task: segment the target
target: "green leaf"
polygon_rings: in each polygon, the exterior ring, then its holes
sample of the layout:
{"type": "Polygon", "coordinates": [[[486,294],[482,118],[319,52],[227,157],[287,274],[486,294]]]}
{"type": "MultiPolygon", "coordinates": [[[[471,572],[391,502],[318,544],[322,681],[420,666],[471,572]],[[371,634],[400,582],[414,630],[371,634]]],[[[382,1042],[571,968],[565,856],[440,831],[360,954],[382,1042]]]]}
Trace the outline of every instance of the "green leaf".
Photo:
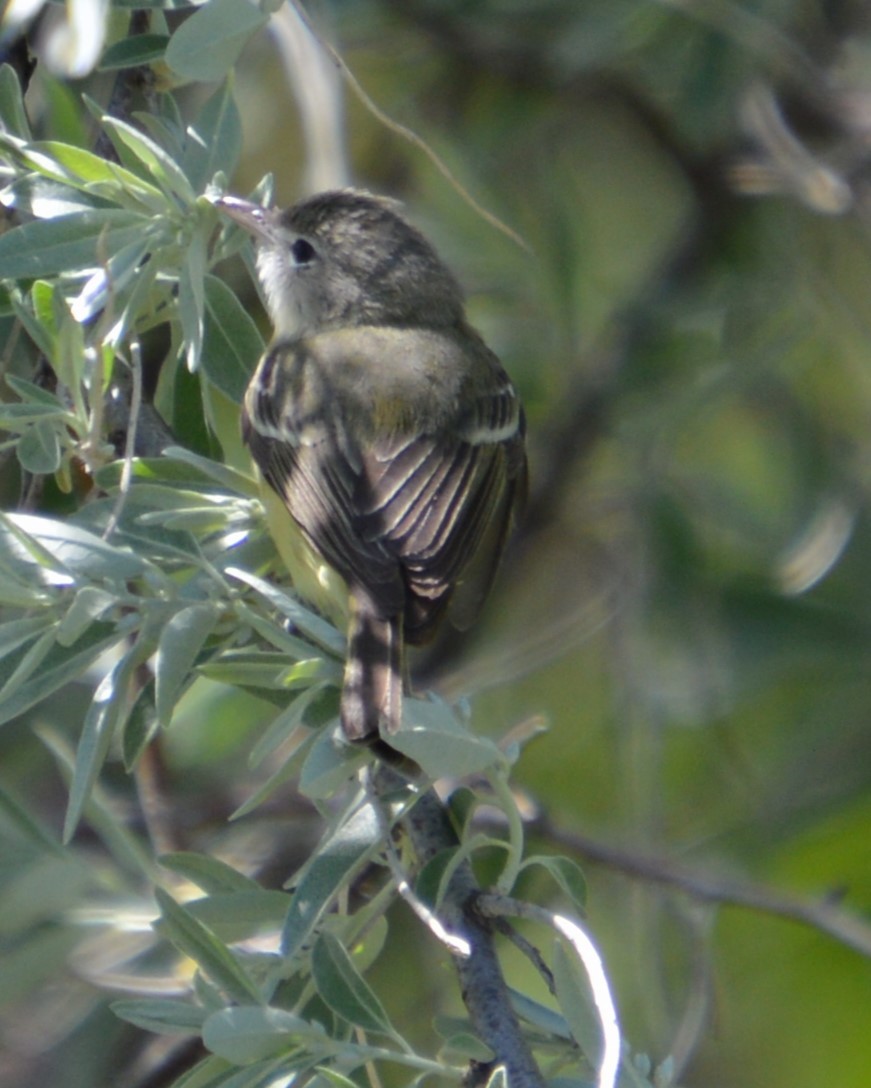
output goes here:
{"type": "Polygon", "coordinates": [[[236,567],[227,567],[225,573],[229,576],[245,583],[258,592],[292,622],[297,629],[327,651],[343,660],[345,655],[345,638],[336,628],[303,606],[299,602],[277,587],[256,575],[236,567]]]}
{"type": "Polygon", "coordinates": [[[220,615],[219,607],[211,603],[197,603],[186,607],[175,613],[164,627],[160,637],[155,665],[156,705],[158,719],[164,727],[169,725],[177,699],[190,675],[196,658],[214,627],[220,615]]]}
{"type": "Polygon", "coordinates": [[[228,177],[232,175],[238,162],[242,144],[242,128],[240,115],[235,103],[232,88],[232,78],[228,78],[217,92],[207,101],[197,118],[187,129],[185,145],[181,166],[196,191],[201,193],[219,170],[228,177]]]}
{"type": "Polygon", "coordinates": [[[133,770],[145,749],[160,729],[155,704],[154,681],[152,677],[140,690],[131,708],[124,726],[122,742],[122,752],[125,768],[129,772],[133,770]]]}
{"type": "Polygon", "coordinates": [[[318,936],[313,949],[311,963],[313,980],[321,997],[330,1009],[349,1022],[369,1032],[378,1032],[394,1036],[395,1032],[380,1001],[358,971],[341,942],[332,933],[324,932],[318,936]]]}
{"type": "Polygon", "coordinates": [[[116,596],[98,587],[88,585],[78,590],[70,606],[57,629],[56,635],[57,641],[61,646],[71,646],[95,620],[99,619],[117,603],[116,596]]]}
{"type": "Polygon", "coordinates": [[[184,356],[188,370],[192,373],[196,372],[199,366],[203,341],[205,313],[205,294],[204,281],[206,265],[205,239],[201,231],[196,231],[186,250],[184,262],[179,275],[178,308],[184,344],[184,356]]]}
{"type": "Polygon", "coordinates": [[[243,1065],[291,1049],[302,1039],[322,1044],[330,1043],[319,1024],[311,1024],[283,1009],[249,1006],[224,1009],[209,1016],[203,1027],[203,1044],[213,1053],[234,1064],[243,1065]]]}
{"type": "Polygon", "coordinates": [[[391,739],[391,745],[420,764],[427,776],[433,780],[447,776],[477,773],[504,761],[505,756],[489,738],[474,735],[469,729],[459,722],[447,704],[436,700],[405,699],[402,725],[391,739]]]}
{"type": "Polygon", "coordinates": [[[143,230],[148,227],[150,221],[137,214],[119,209],[98,209],[46,220],[36,220],[15,228],[0,236],[0,278],[21,279],[35,278],[73,269],[93,268],[101,262],[101,255],[115,252],[132,243],[141,240],[143,230]]]}
{"type": "Polygon", "coordinates": [[[315,737],[300,772],[299,789],[302,794],[314,800],[326,799],[342,786],[359,768],[366,759],[366,752],[350,746],[340,738],[335,729],[323,728],[315,737]]]}
{"type": "Polygon", "coordinates": [[[51,565],[54,570],[101,582],[107,578],[122,581],[143,576],[151,566],[131,550],[113,546],[95,535],[71,523],[34,515],[10,514],[0,516],[0,539],[2,535],[3,523],[27,535],[39,549],[43,558],[37,559],[35,552],[30,554],[43,566],[51,565]]]}
{"type": "MultiPolygon", "coordinates": [[[[7,695],[0,696],[0,724],[5,723],[44,699],[68,682],[79,679],[83,673],[103,652],[123,638],[124,630],[110,624],[95,624],[71,647],[63,647],[55,643],[41,661],[38,674],[19,686],[7,695]]],[[[0,666],[0,682],[8,676],[4,661],[0,666]]]]}
{"type": "Polygon", "coordinates": [[[602,1049],[602,1032],[587,974],[576,955],[561,939],[554,941],[553,971],[556,994],[560,1009],[574,1037],[584,1054],[594,1067],[598,1065],[602,1049]]]}
{"type": "Polygon", "coordinates": [[[59,409],[64,408],[55,394],[30,381],[8,373],[4,377],[6,383],[21,399],[22,403],[29,403],[59,409]]]}
{"type": "Polygon", "coordinates": [[[41,420],[30,426],[17,443],[16,452],[19,462],[24,470],[36,475],[48,475],[53,473],[59,468],[61,461],[61,449],[58,433],[53,422],[46,420],[41,420]]]}
{"type": "Polygon", "coordinates": [[[143,625],[134,644],[102,679],[97,687],[86,715],[77,749],[64,827],[64,841],[68,842],[74,833],[104,762],[118,724],[127,709],[127,689],[134,671],[152,655],[156,646],[161,620],[160,616],[150,616],[143,625]]]}
{"type": "Polygon", "coordinates": [[[159,1034],[199,1034],[208,1013],[204,1008],[185,1002],[166,998],[158,1000],[122,1000],[114,1002],[110,1005],[111,1010],[120,1018],[144,1030],[159,1034]]]}
{"type": "Polygon", "coordinates": [[[217,277],[208,274],[205,279],[205,322],[202,350],[202,368],[209,380],[236,403],[240,404],[257,362],[264,351],[264,343],[255,323],[233,292],[217,277]]]}
{"type": "Polygon", "coordinates": [[[33,641],[37,636],[56,626],[56,618],[54,614],[50,613],[10,621],[0,626],[0,659],[14,652],[26,643],[33,641]]]}
{"type": "Polygon", "coordinates": [[[156,888],[155,893],[162,917],[157,927],[180,951],[194,960],[207,976],[236,1001],[247,1004],[252,1001],[259,1005],[263,999],[258,987],[248,973],[221,941],[202,923],[195,918],[161,888],[156,888]]]}
{"type": "Polygon", "coordinates": [[[325,835],[308,861],[294,878],[294,891],[282,934],[282,953],[290,960],[308,940],[315,927],[341,888],[349,882],[381,847],[381,833],[371,805],[366,801],[347,810],[338,826],[325,835]]]}
{"type": "Polygon", "coordinates": [[[176,852],[160,856],[159,861],[162,866],[182,876],[209,894],[217,894],[229,892],[243,892],[259,890],[260,886],[253,880],[227,864],[212,856],[191,852],[176,852]]]}
{"type": "Polygon", "coordinates": [[[104,128],[130,150],[135,157],[144,165],[159,187],[167,194],[178,198],[185,204],[193,204],[197,196],[183,172],[173,159],[154,141],[125,121],[104,115],[101,120],[104,128]]]}
{"type": "Polygon", "coordinates": [[[235,63],[244,46],[253,34],[266,25],[268,18],[246,0],[210,0],[175,31],[166,50],[166,61],[179,76],[193,81],[210,82],[222,80],[235,63]]]}
{"type": "Polygon", "coordinates": [[[254,768],[266,758],[274,754],[303,721],[307,710],[314,701],[322,697],[325,689],[319,685],[312,685],[289,704],[287,708],[275,717],[264,734],[253,747],[249,756],[249,765],[254,768]]]}
{"type": "Polygon", "coordinates": [[[210,928],[220,939],[230,943],[248,939],[267,929],[274,932],[286,915],[289,897],[286,892],[257,887],[253,890],[235,891],[211,894],[202,898],[186,902],[185,907],[192,915],[210,928]]]}
{"type": "MultiPolygon", "coordinates": [[[[85,323],[102,310],[110,297],[117,297],[127,286],[134,276],[140,273],[143,260],[157,240],[153,238],[140,237],[110,256],[89,278],[79,293],[70,303],[70,310],[75,320],[80,323],[85,323]]],[[[117,342],[117,333],[113,333],[113,342],[117,342]]]]}
{"type": "Polygon", "coordinates": [[[62,856],[68,856],[49,830],[45,827],[28,812],[19,801],[0,786],[0,817],[7,826],[3,836],[8,840],[15,835],[39,851],[62,856]]]}
{"type": "Polygon", "coordinates": [[[536,867],[543,869],[570,900],[574,906],[579,912],[583,912],[586,901],[586,882],[582,869],[570,858],[557,855],[534,855],[525,859],[521,866],[521,871],[529,868],[536,867]]]}
{"type": "Polygon", "coordinates": [[[31,137],[29,122],[24,104],[21,86],[15,70],[8,64],[3,63],[0,67],[0,121],[5,129],[12,134],[27,140],[31,137]]]}
{"type": "Polygon", "coordinates": [[[108,71],[149,64],[162,59],[169,41],[169,35],[165,34],[147,33],[134,35],[119,40],[105,50],[99,66],[99,71],[108,71]]]}

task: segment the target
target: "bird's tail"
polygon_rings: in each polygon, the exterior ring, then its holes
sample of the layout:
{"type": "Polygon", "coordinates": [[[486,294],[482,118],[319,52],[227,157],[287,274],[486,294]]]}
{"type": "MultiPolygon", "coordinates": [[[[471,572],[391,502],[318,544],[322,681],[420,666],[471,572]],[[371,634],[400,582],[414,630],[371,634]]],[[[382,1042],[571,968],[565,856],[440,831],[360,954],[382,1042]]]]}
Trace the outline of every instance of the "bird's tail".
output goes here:
{"type": "Polygon", "coordinates": [[[403,636],[401,615],[385,618],[375,606],[370,596],[362,589],[352,588],[350,594],[350,609],[347,658],[341,700],[341,721],[347,739],[354,743],[367,742],[382,734],[392,734],[400,727],[402,713],[403,673],[403,636]]]}

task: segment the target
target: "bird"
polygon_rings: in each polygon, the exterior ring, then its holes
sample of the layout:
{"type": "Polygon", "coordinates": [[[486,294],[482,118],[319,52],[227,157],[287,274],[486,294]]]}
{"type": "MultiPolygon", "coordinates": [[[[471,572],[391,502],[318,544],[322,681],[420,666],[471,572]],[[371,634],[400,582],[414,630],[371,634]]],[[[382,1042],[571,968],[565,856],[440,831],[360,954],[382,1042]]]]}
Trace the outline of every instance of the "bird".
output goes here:
{"type": "Polygon", "coordinates": [[[242,437],[267,486],[290,515],[283,554],[292,555],[298,592],[323,609],[339,594],[347,616],[347,652],[339,708],[344,737],[356,744],[387,740],[400,729],[405,688],[405,647],[426,644],[445,620],[462,629],[471,625],[489,591],[507,539],[522,507],[527,485],[524,412],[518,393],[498,359],[466,319],[463,291],[428,239],[406,219],[398,202],[354,188],[317,193],[281,210],[225,195],[218,207],[255,239],[257,273],[274,333],[247,386],[241,412],[242,437]]]}

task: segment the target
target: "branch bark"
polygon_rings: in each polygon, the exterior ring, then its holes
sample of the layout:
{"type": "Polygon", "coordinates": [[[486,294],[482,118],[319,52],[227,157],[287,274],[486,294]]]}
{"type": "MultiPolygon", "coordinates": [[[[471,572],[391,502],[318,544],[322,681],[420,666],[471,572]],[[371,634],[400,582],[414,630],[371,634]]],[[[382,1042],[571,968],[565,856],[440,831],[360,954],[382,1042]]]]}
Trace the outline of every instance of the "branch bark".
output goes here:
{"type": "MultiPolygon", "coordinates": [[[[454,956],[463,1001],[479,1037],[496,1054],[496,1064],[504,1065],[511,1088],[544,1088],[545,1082],[523,1035],[511,1002],[495,947],[493,925],[474,910],[474,903],[481,892],[469,863],[460,865],[451,880],[438,916],[448,930],[465,938],[472,948],[469,956],[454,956]]],[[[411,843],[422,867],[440,852],[458,846],[458,840],[443,804],[433,790],[428,790],[400,823],[411,843]]],[[[373,776],[374,789],[382,796],[405,784],[405,780],[394,770],[383,764],[373,776]]]]}

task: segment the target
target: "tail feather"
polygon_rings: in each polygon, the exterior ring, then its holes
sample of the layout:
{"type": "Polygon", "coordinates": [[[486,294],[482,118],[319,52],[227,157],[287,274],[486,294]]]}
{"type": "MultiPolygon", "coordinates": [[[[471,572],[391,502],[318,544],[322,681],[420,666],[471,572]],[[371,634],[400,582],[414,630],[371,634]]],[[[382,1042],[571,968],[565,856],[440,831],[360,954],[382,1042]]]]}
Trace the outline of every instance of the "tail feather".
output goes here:
{"type": "Polygon", "coordinates": [[[400,727],[402,714],[403,654],[402,615],[385,618],[377,609],[368,594],[358,589],[352,589],[350,594],[351,612],[349,620],[347,660],[344,676],[340,713],[343,729],[348,740],[357,743],[369,741],[384,733],[392,734],[400,727]]]}

